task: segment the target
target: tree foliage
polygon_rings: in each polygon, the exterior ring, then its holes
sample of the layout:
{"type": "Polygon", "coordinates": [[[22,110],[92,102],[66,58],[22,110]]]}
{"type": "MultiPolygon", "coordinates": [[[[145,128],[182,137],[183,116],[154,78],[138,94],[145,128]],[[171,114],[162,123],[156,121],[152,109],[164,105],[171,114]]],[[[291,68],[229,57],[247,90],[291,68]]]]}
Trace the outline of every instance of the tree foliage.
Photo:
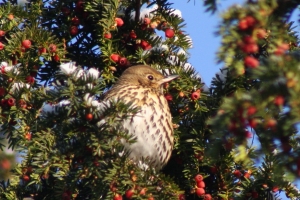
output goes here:
{"type": "MultiPolygon", "coordinates": [[[[196,71],[188,62],[188,50],[191,46],[191,39],[184,30],[185,24],[184,20],[167,0],[140,1],[114,0],[81,0],[47,1],[33,0],[21,6],[12,1],[4,1],[0,6],[0,56],[1,64],[0,83],[1,111],[0,158],[0,199],[23,199],[27,197],[34,199],[211,199],[274,199],[282,192],[292,199],[300,199],[300,194],[293,182],[300,172],[298,124],[300,120],[299,109],[299,63],[298,39],[294,24],[288,20],[299,4],[295,1],[277,1],[273,0],[247,1],[244,5],[230,7],[223,15],[218,31],[223,40],[216,57],[225,66],[213,79],[209,88],[205,87],[196,71]],[[125,69],[136,64],[148,64],[166,74],[178,74],[181,78],[165,85],[164,91],[168,98],[173,120],[175,143],[172,157],[167,166],[161,171],[130,161],[119,140],[135,142],[131,135],[118,129],[123,120],[139,110],[121,102],[113,102],[108,109],[99,100],[104,92],[108,90],[125,69]],[[5,153],[4,149],[14,149],[18,158],[15,164],[12,156],[5,153]],[[100,122],[105,118],[105,123],[100,122]]],[[[203,1],[208,11],[216,12],[217,7],[216,1],[203,1]]]]}

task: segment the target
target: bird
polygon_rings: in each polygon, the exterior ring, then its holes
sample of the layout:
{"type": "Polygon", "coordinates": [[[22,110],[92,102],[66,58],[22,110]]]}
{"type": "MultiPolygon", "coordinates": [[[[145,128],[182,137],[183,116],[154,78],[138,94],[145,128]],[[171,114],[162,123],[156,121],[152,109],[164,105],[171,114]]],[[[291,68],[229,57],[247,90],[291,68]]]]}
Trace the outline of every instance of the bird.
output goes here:
{"type": "Polygon", "coordinates": [[[121,142],[129,153],[129,158],[136,162],[139,162],[148,159],[148,164],[159,170],[163,168],[170,158],[173,148],[174,142],[172,118],[168,103],[163,92],[163,85],[178,77],[178,75],[173,75],[165,76],[155,69],[147,65],[136,65],[130,67],[125,70],[110,90],[105,93],[102,98],[102,101],[121,101],[125,103],[130,103],[138,108],[138,112],[123,121],[121,126],[123,130],[135,138],[135,142],[130,144],[124,140],[121,140],[121,142]]]}

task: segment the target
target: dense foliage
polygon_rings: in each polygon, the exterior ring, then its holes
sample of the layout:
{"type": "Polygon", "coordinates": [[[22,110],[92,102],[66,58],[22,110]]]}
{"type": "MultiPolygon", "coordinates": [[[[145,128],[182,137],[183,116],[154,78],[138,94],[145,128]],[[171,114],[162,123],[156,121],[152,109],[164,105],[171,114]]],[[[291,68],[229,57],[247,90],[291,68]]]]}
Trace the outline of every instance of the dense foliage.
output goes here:
{"type": "MultiPolygon", "coordinates": [[[[188,62],[188,50],[193,43],[184,29],[184,20],[178,10],[174,10],[168,0],[75,0],[53,1],[30,0],[27,4],[23,1],[3,1],[0,6],[0,59],[1,63],[0,80],[0,121],[1,125],[0,142],[0,199],[115,199],[228,199],[276,199],[281,192],[291,199],[300,199],[300,193],[293,182],[300,174],[300,155],[298,125],[300,120],[299,85],[300,80],[298,38],[289,19],[300,3],[296,0],[283,1],[277,0],[247,1],[244,5],[230,7],[223,15],[218,31],[223,40],[217,56],[224,67],[213,79],[210,88],[205,87],[200,77],[188,62]],[[134,138],[118,129],[120,123],[136,110],[121,102],[114,102],[109,109],[103,109],[99,100],[102,94],[109,89],[125,69],[136,64],[150,65],[165,74],[178,74],[180,78],[165,85],[164,91],[172,113],[175,141],[172,157],[167,166],[161,171],[132,162],[122,150],[121,138],[134,143],[134,138]],[[13,150],[18,158],[15,163],[13,155],[6,150],[13,150]],[[104,117],[107,123],[100,126],[98,122],[104,117]]],[[[205,0],[204,4],[213,14],[218,8],[215,0],[205,0]]]]}

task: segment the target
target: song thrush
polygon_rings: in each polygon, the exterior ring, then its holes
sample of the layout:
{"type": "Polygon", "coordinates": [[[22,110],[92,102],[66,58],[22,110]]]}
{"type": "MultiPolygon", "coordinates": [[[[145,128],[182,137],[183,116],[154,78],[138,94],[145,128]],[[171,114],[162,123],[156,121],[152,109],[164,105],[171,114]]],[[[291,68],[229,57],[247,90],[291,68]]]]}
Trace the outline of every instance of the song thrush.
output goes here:
{"type": "Polygon", "coordinates": [[[170,157],[173,146],[173,135],[172,118],[167,101],[164,96],[162,85],[178,77],[177,75],[173,75],[166,77],[156,70],[148,66],[142,65],[138,65],[127,68],[113,87],[104,95],[103,100],[106,101],[113,100],[122,101],[125,103],[131,102],[133,106],[137,106],[140,111],[122,123],[123,129],[136,138],[136,142],[131,144],[124,141],[122,141],[126,149],[130,152],[129,157],[135,161],[141,160],[142,158],[149,159],[152,166],[158,169],[160,169],[166,164],[170,157]]]}

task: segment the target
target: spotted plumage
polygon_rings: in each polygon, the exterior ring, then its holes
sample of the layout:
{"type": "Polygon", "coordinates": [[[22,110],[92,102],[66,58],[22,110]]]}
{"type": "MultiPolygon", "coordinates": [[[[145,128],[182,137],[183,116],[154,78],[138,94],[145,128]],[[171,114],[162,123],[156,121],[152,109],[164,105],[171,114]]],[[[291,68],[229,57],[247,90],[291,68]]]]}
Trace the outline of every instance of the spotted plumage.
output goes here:
{"type": "Polygon", "coordinates": [[[140,161],[142,157],[150,160],[153,166],[159,169],[163,167],[170,158],[174,142],[173,133],[172,119],[167,100],[164,97],[162,85],[167,82],[168,82],[177,77],[175,76],[164,77],[161,73],[149,66],[142,65],[138,65],[129,68],[124,71],[122,75],[113,87],[103,96],[103,101],[116,100],[120,100],[126,103],[130,102],[135,106],[139,106],[139,112],[130,118],[124,121],[122,125],[125,131],[136,137],[136,142],[132,144],[129,144],[124,141],[122,141],[126,149],[128,149],[130,153],[130,158],[136,161],[140,161]]]}

